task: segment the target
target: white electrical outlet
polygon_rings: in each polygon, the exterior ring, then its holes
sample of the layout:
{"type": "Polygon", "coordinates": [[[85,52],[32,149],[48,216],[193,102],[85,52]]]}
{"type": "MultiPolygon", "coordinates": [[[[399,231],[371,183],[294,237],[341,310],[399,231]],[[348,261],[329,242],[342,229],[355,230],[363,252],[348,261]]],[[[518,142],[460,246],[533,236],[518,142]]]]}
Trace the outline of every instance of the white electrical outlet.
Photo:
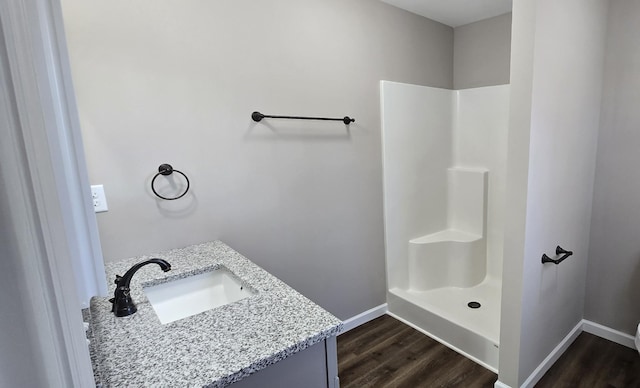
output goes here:
{"type": "Polygon", "coordinates": [[[109,211],[108,210],[107,202],[106,197],[103,185],[92,185],[91,187],[93,206],[94,204],[94,210],[96,213],[109,211]]]}

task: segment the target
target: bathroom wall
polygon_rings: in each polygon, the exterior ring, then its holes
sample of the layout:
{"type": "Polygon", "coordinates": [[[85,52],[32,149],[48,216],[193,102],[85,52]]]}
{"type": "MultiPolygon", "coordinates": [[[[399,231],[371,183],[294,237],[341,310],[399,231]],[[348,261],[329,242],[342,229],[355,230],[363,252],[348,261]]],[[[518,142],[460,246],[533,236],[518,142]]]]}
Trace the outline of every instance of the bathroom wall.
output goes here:
{"type": "Polygon", "coordinates": [[[640,112],[637,105],[640,100],[640,27],[637,22],[640,11],[640,2],[633,0],[617,0],[610,3],[603,96],[598,147],[590,244],[585,318],[626,333],[635,335],[636,328],[640,320],[640,245],[637,240],[640,229],[640,182],[637,178],[640,164],[640,112]]]}
{"type": "Polygon", "coordinates": [[[508,84],[510,79],[511,31],[511,13],[502,15],[454,28],[454,77],[453,81],[454,89],[461,89],[495,85],[508,84]]]}
{"type": "Polygon", "coordinates": [[[96,2],[65,0],[63,6],[73,75],[77,96],[91,182],[105,186],[110,212],[97,214],[105,261],[216,239],[223,240],[339,317],[344,319],[385,302],[379,91],[379,79],[449,88],[453,86],[453,29],[376,1],[364,0],[287,0],[153,1],[149,0],[96,2]],[[159,164],[167,162],[188,175],[191,181],[190,193],[178,201],[161,201],[154,197],[148,185],[159,164]],[[266,120],[258,124],[249,119],[254,109],[270,114],[353,117],[357,120],[347,129],[342,123],[266,120]]]}
{"type": "Polygon", "coordinates": [[[507,199],[504,256],[503,295],[500,347],[500,382],[515,387],[524,383],[544,359],[583,318],[593,188],[604,61],[607,3],[599,0],[570,0],[561,2],[550,0],[514,1],[511,76],[511,99],[507,183],[507,199]],[[557,244],[574,251],[574,255],[558,266],[540,263],[542,253],[553,254],[557,244]]]}

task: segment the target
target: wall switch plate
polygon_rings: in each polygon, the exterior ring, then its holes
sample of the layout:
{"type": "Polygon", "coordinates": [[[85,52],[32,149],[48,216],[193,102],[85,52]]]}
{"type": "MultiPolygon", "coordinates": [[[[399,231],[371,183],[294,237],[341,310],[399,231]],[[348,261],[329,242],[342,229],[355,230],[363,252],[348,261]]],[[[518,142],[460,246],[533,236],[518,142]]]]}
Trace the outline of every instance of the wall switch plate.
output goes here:
{"type": "Polygon", "coordinates": [[[96,213],[108,211],[107,200],[106,202],[106,197],[103,185],[91,185],[92,198],[93,206],[96,213]]]}

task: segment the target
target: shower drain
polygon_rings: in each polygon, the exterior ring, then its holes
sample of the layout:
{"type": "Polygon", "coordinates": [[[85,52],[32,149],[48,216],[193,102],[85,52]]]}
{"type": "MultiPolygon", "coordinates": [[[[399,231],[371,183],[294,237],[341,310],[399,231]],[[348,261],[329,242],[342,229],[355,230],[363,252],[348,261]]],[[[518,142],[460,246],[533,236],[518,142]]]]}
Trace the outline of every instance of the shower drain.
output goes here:
{"type": "Polygon", "coordinates": [[[481,304],[479,302],[473,301],[467,304],[469,308],[476,309],[480,308],[481,306],[481,304]]]}

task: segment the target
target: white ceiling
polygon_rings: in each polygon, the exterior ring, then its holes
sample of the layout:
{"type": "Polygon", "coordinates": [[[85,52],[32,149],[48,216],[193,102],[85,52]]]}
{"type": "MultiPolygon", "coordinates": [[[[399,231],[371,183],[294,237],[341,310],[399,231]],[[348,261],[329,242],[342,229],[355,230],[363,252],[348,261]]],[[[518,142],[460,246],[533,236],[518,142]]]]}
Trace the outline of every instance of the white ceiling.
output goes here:
{"type": "Polygon", "coordinates": [[[384,2],[450,26],[455,27],[507,13],[511,11],[512,7],[512,0],[380,0],[384,2]]]}

